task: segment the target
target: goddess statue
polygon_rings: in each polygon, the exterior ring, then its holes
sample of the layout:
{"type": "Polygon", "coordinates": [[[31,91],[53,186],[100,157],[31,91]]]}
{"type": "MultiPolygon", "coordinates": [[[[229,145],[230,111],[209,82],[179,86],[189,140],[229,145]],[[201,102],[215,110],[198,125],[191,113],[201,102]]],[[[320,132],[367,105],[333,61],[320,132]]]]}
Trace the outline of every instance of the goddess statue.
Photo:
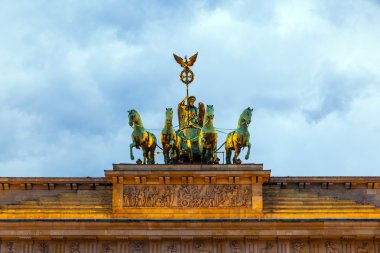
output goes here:
{"type": "Polygon", "coordinates": [[[183,129],[185,126],[190,125],[188,126],[202,127],[203,123],[204,109],[204,105],[200,101],[199,106],[199,110],[194,104],[197,98],[194,96],[189,96],[191,97],[186,96],[178,105],[178,111],[179,129],[183,129]],[[187,104],[185,104],[186,102],[187,100],[187,104]]]}

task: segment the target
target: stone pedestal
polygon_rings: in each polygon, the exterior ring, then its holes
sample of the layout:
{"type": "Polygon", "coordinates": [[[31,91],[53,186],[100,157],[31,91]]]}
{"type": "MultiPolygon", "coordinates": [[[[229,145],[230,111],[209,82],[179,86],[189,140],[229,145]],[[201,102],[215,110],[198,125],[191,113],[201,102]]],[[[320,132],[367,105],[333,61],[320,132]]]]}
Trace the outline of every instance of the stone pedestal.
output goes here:
{"type": "Polygon", "coordinates": [[[116,164],[112,171],[105,171],[106,179],[113,184],[113,199],[112,204],[114,217],[145,218],[168,218],[173,219],[196,218],[257,218],[262,217],[263,205],[263,183],[269,182],[270,171],[263,170],[262,165],[255,164],[223,166],[219,165],[157,165],[141,166],[122,164],[116,164]]]}

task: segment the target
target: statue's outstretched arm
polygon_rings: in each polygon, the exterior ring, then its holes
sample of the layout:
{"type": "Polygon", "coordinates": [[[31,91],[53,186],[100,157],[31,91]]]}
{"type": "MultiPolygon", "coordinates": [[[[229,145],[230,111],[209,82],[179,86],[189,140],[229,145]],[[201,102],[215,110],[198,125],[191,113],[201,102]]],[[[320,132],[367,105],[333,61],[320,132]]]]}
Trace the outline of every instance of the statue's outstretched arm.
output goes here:
{"type": "Polygon", "coordinates": [[[188,100],[188,96],[186,96],[180,103],[180,105],[184,105],[187,100],[188,100]]]}

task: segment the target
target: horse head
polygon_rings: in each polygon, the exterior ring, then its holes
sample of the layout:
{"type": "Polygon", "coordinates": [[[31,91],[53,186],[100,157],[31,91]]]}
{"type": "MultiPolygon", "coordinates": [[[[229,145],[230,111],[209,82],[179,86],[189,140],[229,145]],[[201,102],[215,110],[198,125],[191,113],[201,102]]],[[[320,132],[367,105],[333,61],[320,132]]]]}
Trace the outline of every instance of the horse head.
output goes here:
{"type": "Polygon", "coordinates": [[[214,116],[214,110],[213,105],[207,105],[207,107],[205,111],[204,122],[204,124],[208,124],[213,122],[214,116]]]}
{"type": "Polygon", "coordinates": [[[248,127],[251,122],[251,120],[253,108],[248,107],[248,108],[245,109],[240,116],[240,118],[239,122],[241,126],[243,126],[248,127]]]}
{"type": "Polygon", "coordinates": [[[132,128],[135,122],[136,123],[137,123],[139,118],[139,115],[136,110],[133,109],[128,111],[129,124],[132,128]]]}
{"type": "Polygon", "coordinates": [[[166,108],[166,115],[165,113],[166,117],[166,125],[172,124],[173,115],[173,111],[172,108],[166,108]]]}

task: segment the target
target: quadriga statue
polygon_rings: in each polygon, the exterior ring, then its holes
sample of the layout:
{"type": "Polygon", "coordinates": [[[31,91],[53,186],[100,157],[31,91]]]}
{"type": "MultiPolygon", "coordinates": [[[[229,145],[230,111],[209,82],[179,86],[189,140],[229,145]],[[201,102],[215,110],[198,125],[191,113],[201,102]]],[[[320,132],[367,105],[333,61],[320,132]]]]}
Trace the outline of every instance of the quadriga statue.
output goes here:
{"type": "Polygon", "coordinates": [[[138,149],[142,148],[144,159],[144,164],[148,163],[149,164],[155,164],[155,150],[157,143],[155,135],[145,130],[140,116],[136,110],[133,109],[129,111],[128,110],[129,124],[133,129],[132,136],[132,144],[130,144],[130,158],[134,161],[133,148],[134,147],[138,149]]]}
{"type": "Polygon", "coordinates": [[[166,108],[166,112],[165,116],[166,116],[164,127],[161,133],[160,140],[161,138],[162,147],[164,156],[164,160],[165,164],[178,162],[178,161],[180,154],[180,147],[181,139],[180,137],[174,129],[173,126],[172,122],[173,118],[173,112],[172,108],[166,108]]]}
{"type": "Polygon", "coordinates": [[[245,158],[247,161],[249,158],[251,145],[250,140],[250,134],[248,130],[248,127],[251,122],[252,112],[254,110],[249,107],[243,111],[239,118],[238,122],[238,126],[236,130],[228,134],[225,144],[226,156],[226,163],[231,165],[231,157],[232,151],[234,151],[233,164],[240,164],[241,160],[238,157],[242,148],[245,147],[249,147],[245,158]]]}

